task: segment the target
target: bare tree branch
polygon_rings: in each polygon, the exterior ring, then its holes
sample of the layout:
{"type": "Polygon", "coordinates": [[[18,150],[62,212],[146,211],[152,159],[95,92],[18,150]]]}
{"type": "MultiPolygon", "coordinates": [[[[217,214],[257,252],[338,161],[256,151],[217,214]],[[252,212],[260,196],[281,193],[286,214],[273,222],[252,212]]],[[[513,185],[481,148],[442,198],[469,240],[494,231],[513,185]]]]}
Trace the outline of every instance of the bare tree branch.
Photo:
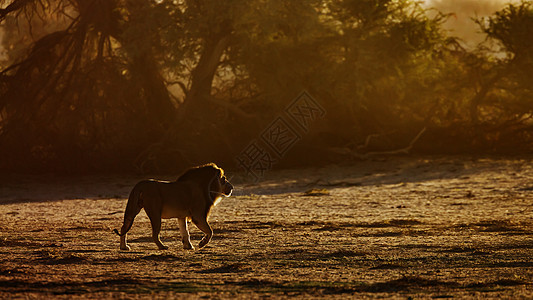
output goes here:
{"type": "Polygon", "coordinates": [[[8,14],[12,12],[17,11],[27,5],[34,1],[35,0],[15,0],[5,8],[4,9],[0,9],[0,21],[2,21],[8,14]]]}
{"type": "MultiPolygon", "coordinates": [[[[363,160],[365,160],[373,156],[382,155],[408,154],[416,143],[420,138],[426,130],[425,126],[410,142],[406,147],[394,150],[384,151],[379,151],[363,153],[359,153],[348,148],[330,148],[329,150],[332,152],[343,155],[346,155],[363,160]]],[[[365,139],[368,142],[371,137],[380,135],[371,135],[365,139]]]]}
{"type": "Polygon", "coordinates": [[[415,143],[416,143],[426,130],[425,126],[415,137],[409,144],[407,147],[395,150],[388,151],[384,151],[370,152],[363,154],[368,157],[370,156],[381,155],[387,155],[404,154],[408,154],[413,147],[415,143]]]}
{"type": "Polygon", "coordinates": [[[216,97],[209,97],[209,102],[225,108],[229,110],[239,116],[245,118],[255,118],[256,116],[252,114],[246,112],[239,107],[227,101],[220,100],[215,98],[216,97]]]}

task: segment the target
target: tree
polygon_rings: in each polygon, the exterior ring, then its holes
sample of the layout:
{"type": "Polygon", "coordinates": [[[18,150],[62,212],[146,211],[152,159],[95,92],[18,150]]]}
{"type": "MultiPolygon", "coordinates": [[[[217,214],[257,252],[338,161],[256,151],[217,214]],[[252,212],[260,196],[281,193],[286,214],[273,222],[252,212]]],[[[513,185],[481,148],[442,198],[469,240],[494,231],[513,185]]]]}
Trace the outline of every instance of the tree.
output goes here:
{"type": "Polygon", "coordinates": [[[131,52],[132,47],[126,47],[129,42],[123,35],[125,29],[143,7],[143,1],[127,1],[126,6],[117,1],[30,1],[14,0],[1,13],[2,18],[13,16],[31,24],[38,17],[49,22],[60,20],[65,26],[37,38],[28,52],[2,71],[2,83],[0,109],[2,113],[0,143],[9,155],[4,163],[25,161],[30,166],[48,168],[52,166],[91,169],[105,168],[110,162],[108,153],[122,153],[129,159],[136,154],[131,151],[141,143],[152,143],[154,136],[160,135],[173,120],[175,107],[167,91],[164,79],[159,72],[151,47],[143,47],[141,51],[131,52]]]}
{"type": "Polygon", "coordinates": [[[430,14],[413,0],[265,0],[240,1],[190,0],[2,0],[0,24],[6,33],[3,42],[8,57],[0,73],[0,153],[6,158],[0,162],[0,168],[74,169],[87,170],[120,169],[136,166],[144,170],[170,170],[211,160],[230,164],[237,153],[275,118],[301,90],[306,89],[325,106],[328,118],[300,143],[302,149],[293,149],[303,161],[315,150],[319,160],[332,148],[348,149],[350,153],[412,147],[414,139],[422,144],[426,135],[428,149],[443,149],[434,142],[450,136],[470,146],[480,139],[497,141],[499,127],[519,128],[531,114],[531,53],[531,3],[526,1],[511,6],[480,23],[488,37],[499,42],[505,55],[493,55],[481,47],[473,51],[465,50],[441,28],[447,16],[439,13],[430,14]],[[489,134],[480,133],[490,125],[495,129],[489,134]]]}

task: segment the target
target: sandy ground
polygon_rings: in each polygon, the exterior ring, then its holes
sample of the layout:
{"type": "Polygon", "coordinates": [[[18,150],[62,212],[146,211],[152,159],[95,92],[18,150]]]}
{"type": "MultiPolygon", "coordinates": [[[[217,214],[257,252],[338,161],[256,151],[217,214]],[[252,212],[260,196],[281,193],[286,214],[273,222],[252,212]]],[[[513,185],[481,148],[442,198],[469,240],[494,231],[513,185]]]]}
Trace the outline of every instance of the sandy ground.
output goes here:
{"type": "MultiPolygon", "coordinates": [[[[269,298],[409,298],[501,298],[516,299],[533,297],[533,158],[404,157],[354,163],[348,166],[332,166],[299,170],[272,171],[259,183],[249,182],[239,174],[231,174],[236,187],[235,195],[221,202],[213,211],[210,221],[216,235],[206,248],[193,251],[182,250],[176,220],[164,220],[162,234],[169,250],[159,251],[150,238],[150,225],[144,211],[137,217],[129,236],[131,252],[119,251],[119,239],[111,230],[121,226],[127,196],[131,188],[141,177],[95,176],[88,177],[12,176],[0,185],[0,298],[109,298],[269,298]]],[[[201,237],[199,230],[191,226],[193,244],[197,245],[201,237]]]]}

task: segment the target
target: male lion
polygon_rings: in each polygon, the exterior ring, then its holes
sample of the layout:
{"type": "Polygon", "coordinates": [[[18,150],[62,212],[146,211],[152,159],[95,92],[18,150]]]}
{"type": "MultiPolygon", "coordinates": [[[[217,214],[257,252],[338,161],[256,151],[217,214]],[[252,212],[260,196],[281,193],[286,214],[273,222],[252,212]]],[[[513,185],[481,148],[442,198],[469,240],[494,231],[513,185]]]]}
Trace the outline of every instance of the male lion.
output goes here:
{"type": "Polygon", "coordinates": [[[136,216],[143,207],[151,222],[153,239],[160,250],[168,249],[160,240],[159,235],[161,228],[161,219],[177,218],[184,249],[193,249],[186,222],[190,219],[205,235],[199,244],[199,248],[203,247],[211,240],[213,232],[207,220],[210,210],[223,197],[230,197],[234,186],[226,179],[223,169],[211,163],[190,169],[183,174],[175,181],[144,180],[136,184],[130,193],[124,215],[124,222],[120,232],[114,230],[120,237],[120,250],[131,250],[126,241],[126,234],[130,229],[136,216]]]}

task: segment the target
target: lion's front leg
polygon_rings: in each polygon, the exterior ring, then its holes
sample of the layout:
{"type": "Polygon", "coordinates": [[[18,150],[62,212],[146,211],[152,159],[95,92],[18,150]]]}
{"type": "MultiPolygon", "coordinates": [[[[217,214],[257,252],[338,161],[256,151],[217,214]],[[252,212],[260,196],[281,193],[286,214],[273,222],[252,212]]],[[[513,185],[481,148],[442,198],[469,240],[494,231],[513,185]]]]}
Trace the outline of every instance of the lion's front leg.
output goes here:
{"type": "Polygon", "coordinates": [[[199,244],[199,248],[201,248],[208,244],[212,237],[213,233],[212,229],[208,223],[206,218],[204,218],[197,220],[198,219],[193,219],[194,224],[202,231],[205,235],[199,244]]]}
{"type": "Polygon", "coordinates": [[[194,249],[190,241],[190,237],[187,225],[187,219],[185,218],[179,218],[178,221],[178,225],[180,230],[180,234],[182,239],[183,244],[183,248],[187,250],[192,249],[194,249]]]}

